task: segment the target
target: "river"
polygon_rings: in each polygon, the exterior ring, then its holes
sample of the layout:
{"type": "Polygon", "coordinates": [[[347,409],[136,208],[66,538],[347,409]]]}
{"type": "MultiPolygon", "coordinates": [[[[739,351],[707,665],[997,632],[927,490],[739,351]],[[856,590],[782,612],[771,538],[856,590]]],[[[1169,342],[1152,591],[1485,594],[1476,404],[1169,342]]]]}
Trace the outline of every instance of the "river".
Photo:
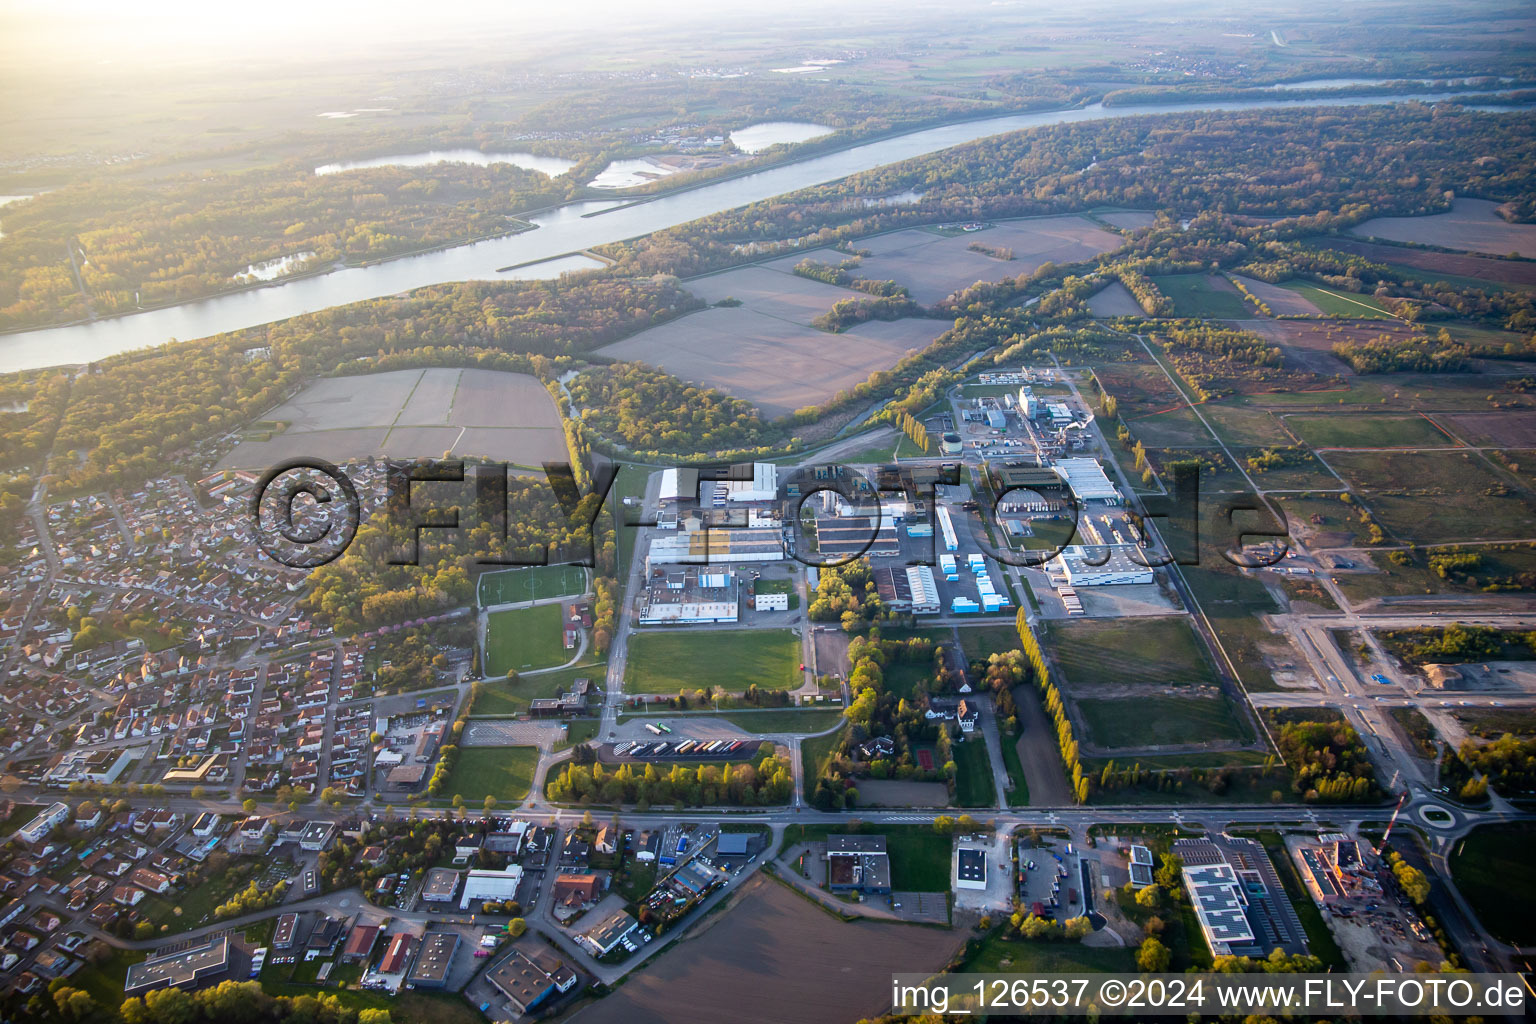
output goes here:
{"type": "MultiPolygon", "coordinates": [[[[1367,105],[1445,98],[1429,95],[1220,102],[1205,104],[1163,104],[1106,108],[1098,104],[1079,109],[1007,115],[923,129],[776,166],[633,204],[604,200],[573,203],[530,219],[538,229],[356,268],[349,268],[164,308],[76,325],[0,335],[0,372],[98,360],[120,352],[248,328],[339,305],[396,294],[429,285],[468,280],[534,279],[550,276],[553,267],[539,263],[595,246],[629,239],[807,187],[828,183],[852,174],[1003,133],[1049,125],[1173,113],[1367,105]]],[[[1500,113],[1528,108],[1496,108],[1500,113]]]]}

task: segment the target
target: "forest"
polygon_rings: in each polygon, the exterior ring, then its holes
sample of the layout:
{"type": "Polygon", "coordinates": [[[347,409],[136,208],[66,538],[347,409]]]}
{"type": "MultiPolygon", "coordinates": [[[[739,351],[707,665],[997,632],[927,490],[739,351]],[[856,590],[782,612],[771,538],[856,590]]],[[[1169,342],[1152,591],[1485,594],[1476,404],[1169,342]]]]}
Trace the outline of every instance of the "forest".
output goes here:
{"type": "Polygon", "coordinates": [[[63,373],[44,377],[31,373],[0,378],[0,394],[38,380],[40,385],[25,413],[0,414],[0,450],[16,453],[17,461],[35,459],[51,440],[50,487],[56,492],[129,484],[187,460],[197,448],[283,401],[306,379],[343,370],[353,373],[422,366],[464,366],[534,374],[549,379],[563,371],[561,360],[544,358],[592,348],[695,307],[698,302],[668,279],[619,279],[582,275],[555,281],[457,284],[423,289],[407,296],[364,301],[202,341],[124,354],[90,365],[70,384],[63,373]]]}
{"type": "MultiPolygon", "coordinates": [[[[1447,192],[1511,200],[1522,210],[1536,194],[1536,138],[1530,113],[1480,113],[1450,104],[1402,104],[1394,106],[1163,114],[1046,127],[980,140],[706,218],[609,249],[631,273],[667,272],[687,276],[740,262],[739,242],[782,242],[783,248],[835,242],[918,223],[1058,214],[1099,206],[1294,217],[1355,208],[1402,215],[1444,212],[1447,192]],[[868,207],[857,201],[911,191],[922,191],[922,199],[912,205],[868,207]]],[[[1284,224],[1256,228],[1256,239],[1280,237],[1284,224]]]]}
{"type": "Polygon", "coordinates": [[[36,327],[200,298],[252,284],[246,268],[301,255],[291,272],[327,270],[339,263],[356,264],[527,229],[514,215],[564,200],[569,190],[543,175],[503,163],[484,167],[441,163],[428,168],[384,167],[332,175],[316,175],[308,164],[221,175],[193,175],[150,182],[119,180],[74,184],[40,195],[5,212],[5,245],[0,247],[0,330],[36,327]]]}

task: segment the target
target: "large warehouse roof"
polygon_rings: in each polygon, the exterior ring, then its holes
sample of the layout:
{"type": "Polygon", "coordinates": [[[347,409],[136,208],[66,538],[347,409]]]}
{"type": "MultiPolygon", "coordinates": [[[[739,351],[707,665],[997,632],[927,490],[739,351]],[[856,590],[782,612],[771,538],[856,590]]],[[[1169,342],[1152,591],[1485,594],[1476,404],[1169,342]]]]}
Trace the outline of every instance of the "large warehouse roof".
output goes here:
{"type": "Polygon", "coordinates": [[[1069,458],[1056,461],[1055,468],[1064,477],[1074,493],[1081,500],[1119,500],[1120,493],[1106,475],[1098,460],[1091,458],[1069,458]]]}

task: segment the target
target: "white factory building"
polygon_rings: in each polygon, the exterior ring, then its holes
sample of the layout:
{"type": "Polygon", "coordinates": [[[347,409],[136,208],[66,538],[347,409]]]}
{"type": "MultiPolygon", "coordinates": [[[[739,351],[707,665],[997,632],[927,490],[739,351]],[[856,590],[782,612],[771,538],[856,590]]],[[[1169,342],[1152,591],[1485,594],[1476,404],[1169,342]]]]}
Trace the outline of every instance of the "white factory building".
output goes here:
{"type": "Polygon", "coordinates": [[[698,570],[681,567],[664,568],[648,562],[645,588],[638,620],[642,625],[704,623],[729,623],[738,621],[739,609],[738,579],[734,573],[725,569],[698,570]]]}
{"type": "Polygon", "coordinates": [[[1140,550],[1133,545],[1111,545],[1102,547],[1086,548],[1081,545],[1070,545],[1049,563],[1050,569],[1064,576],[1070,587],[1149,584],[1154,582],[1154,570],[1132,553],[1140,550]]]}
{"type": "Polygon", "coordinates": [[[744,478],[736,480],[700,480],[698,469],[684,467],[672,467],[662,471],[658,498],[662,502],[697,502],[704,507],[757,502],[771,502],[777,499],[777,467],[769,463],[751,463],[750,468],[750,479],[746,478],[746,463],[734,468],[744,478]]]}
{"type": "Polygon", "coordinates": [[[1119,491],[1106,475],[1098,460],[1091,458],[1069,458],[1057,460],[1054,467],[1065,479],[1072,491],[1081,502],[1102,501],[1118,505],[1122,499],[1119,491]]]}
{"type": "Polygon", "coordinates": [[[475,869],[467,872],[460,904],[461,911],[468,910],[475,900],[509,901],[515,898],[524,870],[519,866],[513,865],[503,870],[491,870],[475,869]]]}

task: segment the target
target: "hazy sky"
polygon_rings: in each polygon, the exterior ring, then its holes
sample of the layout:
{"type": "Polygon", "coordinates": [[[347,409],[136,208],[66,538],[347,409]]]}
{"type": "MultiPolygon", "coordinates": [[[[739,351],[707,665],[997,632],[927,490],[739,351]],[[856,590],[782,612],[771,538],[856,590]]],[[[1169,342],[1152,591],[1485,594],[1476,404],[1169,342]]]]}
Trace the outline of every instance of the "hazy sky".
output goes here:
{"type": "MultiPolygon", "coordinates": [[[[779,0],[770,7],[757,0],[562,0],[558,4],[542,0],[450,0],[438,3],[398,0],[266,0],[241,4],[203,0],[147,0],[137,3],[108,0],[0,0],[0,51],[26,63],[44,54],[88,60],[161,58],[177,62],[234,54],[274,56],[339,45],[353,53],[371,46],[396,47],[455,39],[483,42],[499,36],[522,44],[549,33],[591,32],[594,47],[604,48],[605,36],[644,29],[675,30],[679,25],[706,31],[710,22],[763,20],[765,27],[780,23],[787,11],[827,13],[826,5],[808,0],[779,0]]],[[[896,9],[940,11],[933,2],[906,4],[860,0],[840,7],[834,17],[844,25],[896,9]]]]}

